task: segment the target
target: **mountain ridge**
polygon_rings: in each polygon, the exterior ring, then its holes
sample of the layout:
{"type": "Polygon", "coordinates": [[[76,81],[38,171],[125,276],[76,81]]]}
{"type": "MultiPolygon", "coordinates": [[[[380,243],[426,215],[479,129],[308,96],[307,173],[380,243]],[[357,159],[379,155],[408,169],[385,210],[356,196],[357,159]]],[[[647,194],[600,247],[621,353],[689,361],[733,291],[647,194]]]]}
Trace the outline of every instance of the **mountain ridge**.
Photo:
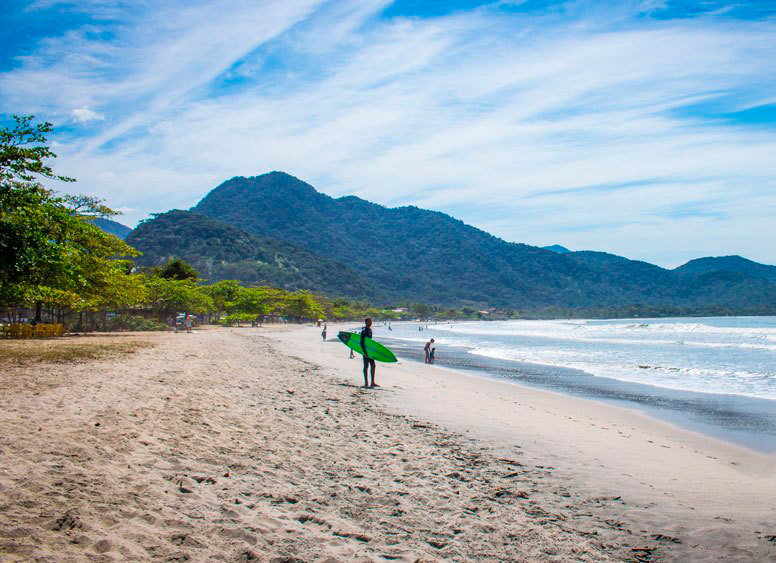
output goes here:
{"type": "Polygon", "coordinates": [[[116,221],[100,217],[98,217],[93,219],[94,224],[106,233],[111,234],[121,239],[126,239],[133,229],[116,221]]]}
{"type": "MultiPolygon", "coordinates": [[[[495,299],[498,304],[506,305],[510,302],[537,303],[541,306],[564,300],[558,295],[548,298],[550,294],[558,294],[563,286],[570,286],[567,295],[577,292],[575,280],[562,273],[540,291],[514,268],[519,260],[509,255],[518,252],[521,257],[549,267],[534,269],[541,279],[545,272],[580,269],[576,264],[564,261],[560,255],[518,243],[507,243],[490,234],[440,212],[425,210],[412,206],[389,208],[355,197],[335,199],[317,192],[309,185],[285,173],[274,172],[253,178],[237,177],[223,183],[208,194],[192,209],[204,214],[267,236],[284,239],[334,259],[352,263],[396,299],[415,294],[433,302],[471,301],[484,302],[495,299]],[[443,265],[456,271],[465,289],[452,283],[441,269],[443,265]],[[489,272],[489,287],[481,284],[482,272],[489,272]],[[484,258],[481,252],[482,248],[488,249],[484,258]]],[[[568,304],[583,304],[581,299],[565,299],[568,304]]]]}
{"type": "Polygon", "coordinates": [[[776,281],[776,266],[759,263],[737,255],[729,255],[731,256],[711,257],[704,257],[691,260],[673,270],[683,273],[702,273],[714,271],[735,271],[745,273],[772,281],[776,281]]]}
{"type": "Polygon", "coordinates": [[[191,210],[256,234],[286,241],[333,260],[350,265],[384,291],[391,300],[409,299],[434,303],[486,303],[491,305],[535,309],[550,307],[584,308],[626,306],[636,304],[664,307],[701,307],[711,304],[742,311],[755,307],[776,309],[776,285],[764,278],[750,275],[712,275],[708,272],[671,271],[648,263],[592,251],[557,253],[546,249],[503,240],[444,213],[410,206],[389,208],[350,195],[334,199],[293,176],[277,171],[253,177],[235,177],[220,184],[199,201],[191,210]]]}

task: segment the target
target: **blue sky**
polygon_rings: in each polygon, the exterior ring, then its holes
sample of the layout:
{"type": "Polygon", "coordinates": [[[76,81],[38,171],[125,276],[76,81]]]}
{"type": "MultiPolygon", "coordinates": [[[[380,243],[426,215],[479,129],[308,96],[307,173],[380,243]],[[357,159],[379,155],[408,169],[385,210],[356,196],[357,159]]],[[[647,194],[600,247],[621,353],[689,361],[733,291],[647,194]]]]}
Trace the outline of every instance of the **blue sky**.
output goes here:
{"type": "Polygon", "coordinates": [[[0,1],[0,114],[31,113],[55,123],[56,170],[79,181],[59,188],[99,195],[125,214],[120,220],[132,226],[152,212],[189,207],[226,178],[283,169],[333,196],[353,194],[389,206],[411,204],[443,211],[510,241],[606,251],[671,267],[698,256],[736,254],[775,264],[776,151],[776,1],[515,1],[434,0],[130,1],[0,1]]]}

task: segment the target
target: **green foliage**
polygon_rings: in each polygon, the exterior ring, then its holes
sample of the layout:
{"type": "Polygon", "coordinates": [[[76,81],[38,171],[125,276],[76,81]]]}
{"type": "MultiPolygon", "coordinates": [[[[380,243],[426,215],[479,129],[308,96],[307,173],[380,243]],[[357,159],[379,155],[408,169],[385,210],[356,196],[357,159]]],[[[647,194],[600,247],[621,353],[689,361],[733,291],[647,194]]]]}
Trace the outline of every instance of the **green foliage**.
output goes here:
{"type": "Polygon", "coordinates": [[[411,309],[419,318],[424,319],[428,318],[431,314],[431,308],[428,304],[419,303],[413,305],[411,309]]]}
{"type": "Polygon", "coordinates": [[[204,291],[210,296],[213,301],[214,307],[219,318],[226,311],[230,311],[236,304],[237,299],[242,289],[237,280],[223,280],[205,287],[204,291]]]}
{"type": "Polygon", "coordinates": [[[197,270],[202,278],[210,282],[233,279],[245,285],[269,285],[289,290],[306,289],[353,297],[369,296],[376,299],[382,294],[374,285],[347,265],[322,257],[302,248],[283,241],[255,235],[197,213],[174,209],[142,223],[127,237],[127,241],[143,253],[136,261],[140,267],[158,267],[173,258],[183,259],[197,270]]]}
{"type": "Polygon", "coordinates": [[[221,324],[227,326],[231,326],[235,325],[239,326],[243,323],[250,323],[256,320],[257,316],[252,314],[246,313],[236,313],[225,316],[221,320],[221,324]]]}
{"type": "Polygon", "coordinates": [[[112,332],[119,331],[162,331],[168,328],[166,324],[153,319],[144,318],[143,316],[121,314],[107,320],[105,330],[112,332]]]}
{"type": "Polygon", "coordinates": [[[45,159],[55,156],[45,145],[46,135],[52,128],[48,123],[33,124],[33,117],[15,117],[16,125],[12,128],[0,128],[0,306],[25,305],[40,308],[43,304],[89,309],[112,303],[131,301],[139,297],[125,262],[116,259],[123,256],[133,257],[138,253],[122,241],[103,232],[90,222],[96,217],[113,214],[99,199],[88,196],[58,196],[35,181],[39,177],[69,181],[73,179],[55,175],[45,159]]]}
{"type": "Polygon", "coordinates": [[[35,116],[11,116],[15,122],[15,126],[0,128],[0,182],[4,185],[13,181],[32,182],[39,176],[72,183],[74,179],[54,174],[53,170],[45,161],[56,156],[46,144],[46,135],[52,131],[52,126],[49,122],[34,123],[35,116]]]}
{"type": "Polygon", "coordinates": [[[198,313],[207,313],[214,310],[213,300],[195,280],[187,279],[182,280],[151,277],[146,282],[149,292],[148,305],[163,316],[173,315],[179,312],[198,313]]]}
{"type": "Polygon", "coordinates": [[[256,317],[268,314],[279,308],[275,297],[271,290],[267,288],[241,288],[234,302],[234,309],[256,317]]]}
{"type": "Polygon", "coordinates": [[[87,308],[100,306],[105,302],[127,301],[121,294],[122,289],[129,291],[134,285],[128,271],[127,262],[115,259],[121,256],[135,256],[136,251],[117,238],[104,233],[69,207],[67,201],[34,184],[12,184],[0,186],[0,300],[4,304],[29,304],[40,302],[72,305],[77,301],[87,308]]]}
{"type": "Polygon", "coordinates": [[[168,262],[159,268],[158,272],[158,276],[165,279],[180,280],[195,280],[199,278],[198,272],[192,267],[181,259],[173,259],[168,262]]]}
{"type": "Polygon", "coordinates": [[[2,294],[0,298],[4,302],[23,301],[29,288],[44,282],[47,278],[48,271],[60,266],[65,256],[52,239],[47,226],[59,218],[66,219],[60,208],[51,204],[51,193],[36,184],[4,181],[0,186],[0,290],[2,294]]]}
{"type": "Polygon", "coordinates": [[[289,315],[296,318],[305,318],[314,319],[319,317],[325,313],[320,304],[315,300],[309,292],[299,291],[290,295],[285,308],[289,315]]]}

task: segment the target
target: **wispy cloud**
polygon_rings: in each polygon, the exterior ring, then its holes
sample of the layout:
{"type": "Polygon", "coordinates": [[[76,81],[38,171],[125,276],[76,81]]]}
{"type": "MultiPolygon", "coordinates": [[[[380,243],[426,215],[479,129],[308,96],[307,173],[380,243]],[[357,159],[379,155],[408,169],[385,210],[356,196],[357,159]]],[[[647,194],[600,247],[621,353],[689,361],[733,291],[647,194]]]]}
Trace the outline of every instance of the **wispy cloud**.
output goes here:
{"type": "Polygon", "coordinates": [[[395,5],[384,18],[385,1],[145,3],[140,5],[97,2],[78,7],[89,16],[81,25],[42,40],[34,52],[16,58],[15,67],[0,76],[0,111],[38,112],[50,119],[92,115],[101,116],[59,137],[60,171],[80,179],[75,188],[105,195],[114,205],[131,209],[127,221],[171,207],[188,207],[223,179],[280,169],[296,175],[332,195],[354,194],[389,205],[415,204],[444,210],[509,240],[606,250],[670,265],[703,254],[739,253],[776,263],[776,254],[767,239],[776,205],[776,124],[712,119],[688,108],[714,105],[720,113],[773,104],[772,80],[776,73],[776,19],[740,19],[719,15],[652,17],[667,7],[662,2],[574,2],[535,12],[518,3],[493,4],[445,15],[404,17],[395,5]]]}
{"type": "Polygon", "coordinates": [[[91,121],[100,121],[104,120],[104,115],[93,111],[87,108],[77,108],[72,110],[71,114],[74,120],[80,123],[87,123],[91,121]]]}

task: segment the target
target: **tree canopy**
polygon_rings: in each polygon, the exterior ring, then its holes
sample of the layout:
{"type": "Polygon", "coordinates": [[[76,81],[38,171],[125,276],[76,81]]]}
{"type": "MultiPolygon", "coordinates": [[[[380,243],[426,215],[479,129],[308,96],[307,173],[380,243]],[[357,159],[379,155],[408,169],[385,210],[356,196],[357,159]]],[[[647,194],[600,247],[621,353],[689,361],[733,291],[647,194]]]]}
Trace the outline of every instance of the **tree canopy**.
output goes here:
{"type": "Polygon", "coordinates": [[[199,278],[198,272],[191,266],[182,260],[180,259],[173,259],[158,269],[158,276],[161,278],[175,280],[195,280],[199,278]]]}
{"type": "Polygon", "coordinates": [[[52,130],[49,123],[35,123],[33,116],[15,117],[15,126],[0,128],[0,304],[33,305],[39,310],[42,304],[56,304],[81,307],[87,309],[98,307],[106,303],[132,301],[138,292],[129,291],[132,281],[129,264],[119,258],[136,256],[137,252],[118,238],[108,235],[94,225],[93,219],[117,214],[98,199],[90,196],[59,195],[41,184],[41,178],[71,182],[75,180],[54,173],[47,160],[56,157],[46,145],[46,134],[52,130]]]}

